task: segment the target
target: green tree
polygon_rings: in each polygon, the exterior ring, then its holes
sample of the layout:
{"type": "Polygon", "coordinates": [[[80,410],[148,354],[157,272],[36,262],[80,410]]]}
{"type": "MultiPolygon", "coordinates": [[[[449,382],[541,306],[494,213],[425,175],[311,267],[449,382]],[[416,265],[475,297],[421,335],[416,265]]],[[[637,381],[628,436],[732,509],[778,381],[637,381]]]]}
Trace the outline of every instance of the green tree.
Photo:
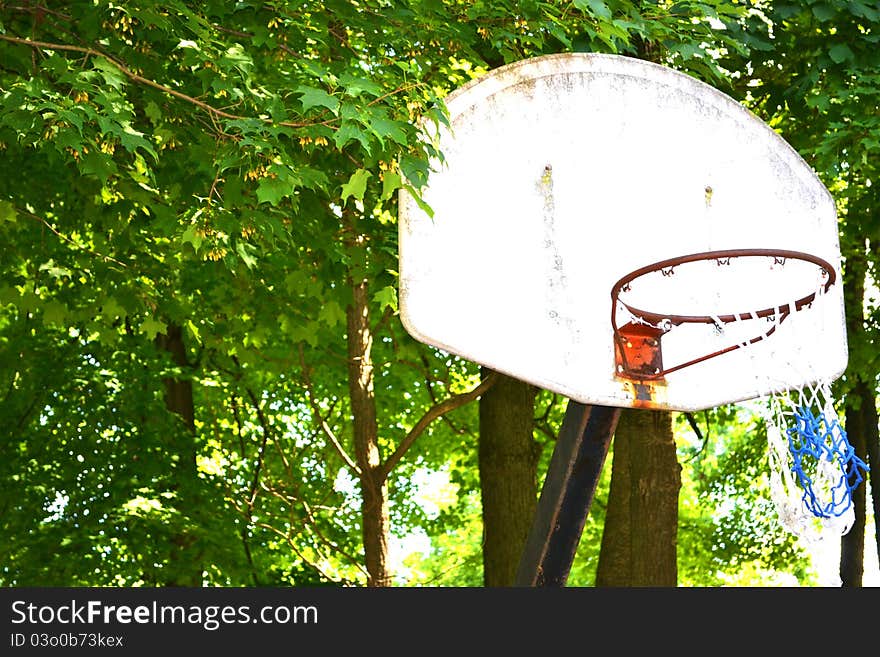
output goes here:
{"type": "MultiPolygon", "coordinates": [[[[430,420],[471,398],[464,397],[428,412],[427,393],[385,407],[403,444],[378,436],[374,426],[372,323],[386,327],[380,365],[386,368],[406,337],[390,320],[395,312],[393,207],[396,190],[424,179],[431,144],[418,138],[416,117],[443,117],[427,79],[453,66],[432,63],[411,9],[375,3],[328,2],[311,6],[251,3],[89,3],[73,1],[48,8],[36,2],[3,7],[1,42],[3,59],[0,133],[6,170],[0,196],[10,257],[3,262],[6,404],[18,430],[3,445],[39,469],[64,471],[67,488],[37,483],[37,495],[26,502],[12,486],[13,515],[30,529],[42,530],[41,508],[58,508],[52,528],[60,527],[77,506],[66,500],[86,466],[68,465],[71,417],[85,413],[78,431],[98,445],[119,440],[130,423],[131,443],[146,446],[151,436],[162,445],[147,463],[135,460],[137,488],[106,497],[109,510],[84,508],[112,544],[120,531],[117,517],[144,517],[168,532],[148,539],[154,550],[130,547],[132,553],[165,553],[148,561],[167,573],[155,579],[131,570],[124,578],[155,583],[194,582],[171,569],[223,563],[218,554],[234,548],[200,516],[225,498],[240,514],[241,555],[257,579],[252,543],[274,550],[272,541],[299,537],[303,526],[337,547],[308,512],[308,496],[290,496],[311,461],[291,457],[298,439],[287,427],[319,426],[321,442],[360,477],[362,498],[379,493],[380,503],[363,505],[365,559],[370,583],[388,583],[383,553],[387,532],[383,481],[430,420]],[[115,420],[94,424],[85,386],[77,399],[40,388],[41,373],[23,368],[20,358],[51,334],[45,362],[53,362],[56,348],[70,342],[64,377],[81,368],[153,403],[115,408],[115,420]],[[354,413],[352,460],[319,413],[323,406],[341,418],[354,413]],[[61,442],[54,452],[35,454],[47,434],[61,442]],[[283,478],[288,497],[263,479],[283,478]],[[126,358],[140,375],[121,377],[126,358]]],[[[315,570],[314,549],[300,551],[300,565],[315,570]]],[[[233,568],[219,565],[218,581],[237,581],[233,568]]],[[[326,477],[308,492],[326,501],[326,477]]],[[[99,468],[95,474],[105,488],[116,474],[99,468]]],[[[107,548],[101,539],[88,547],[98,555],[107,548]]],[[[405,377],[396,390],[409,390],[415,379],[405,377]]],[[[26,577],[10,567],[10,582],[26,577]]]]}

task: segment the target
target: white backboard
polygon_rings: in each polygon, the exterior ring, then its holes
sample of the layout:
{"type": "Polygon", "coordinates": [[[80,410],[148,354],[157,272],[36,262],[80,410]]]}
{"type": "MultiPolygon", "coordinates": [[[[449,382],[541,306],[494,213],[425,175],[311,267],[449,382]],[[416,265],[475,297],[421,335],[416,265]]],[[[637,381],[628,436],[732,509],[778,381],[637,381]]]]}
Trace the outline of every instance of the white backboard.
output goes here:
{"type": "MultiPolygon", "coordinates": [[[[837,218],[832,197],[803,159],[768,126],[725,94],[689,76],[661,66],[622,56],[575,53],[541,57],[502,67],[447,96],[451,127],[438,133],[445,161],[436,163],[422,197],[435,213],[430,218],[405,191],[400,196],[400,307],[403,324],[416,339],[581,402],[611,406],[697,410],[757,397],[770,391],[841,376],[847,362],[837,218]],[[809,307],[793,313],[766,339],[645,382],[619,376],[615,355],[611,291],[616,281],[643,266],[688,254],[733,249],[777,249],[807,253],[831,264],[836,282],[809,307]]],[[[816,290],[815,268],[799,272],[793,264],[779,280],[759,267],[702,274],[694,265],[687,275],[671,276],[643,301],[662,314],[666,303],[690,303],[698,314],[738,313],[790,302],[816,290]]],[[[664,364],[677,359],[675,342],[691,354],[714,351],[731,337],[707,325],[674,329],[663,337],[664,364]]],[[[767,266],[785,270],[784,263],[770,261],[767,266]]]]}

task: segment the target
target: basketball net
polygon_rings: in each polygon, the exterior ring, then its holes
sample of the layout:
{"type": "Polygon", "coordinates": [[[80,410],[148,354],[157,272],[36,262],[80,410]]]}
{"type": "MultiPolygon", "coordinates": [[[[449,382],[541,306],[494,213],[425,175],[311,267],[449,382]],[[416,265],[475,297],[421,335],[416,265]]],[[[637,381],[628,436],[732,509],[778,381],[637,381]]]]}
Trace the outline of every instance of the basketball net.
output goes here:
{"type": "MultiPolygon", "coordinates": [[[[837,414],[829,380],[820,378],[802,386],[775,390],[771,384],[767,386],[774,391],[759,398],[759,409],[766,425],[771,496],[781,524],[786,530],[810,544],[847,534],[854,522],[853,491],[863,479],[868,466],[857,457],[837,414]]],[[[809,378],[809,362],[788,363],[809,378]]],[[[824,288],[820,285],[811,306],[825,301],[824,288]]],[[[754,361],[758,349],[743,344],[754,361]]],[[[781,317],[784,308],[779,308],[773,319],[781,317]]],[[[788,309],[792,314],[797,311],[791,304],[788,309]]],[[[810,312],[809,307],[799,310],[810,312]]]]}

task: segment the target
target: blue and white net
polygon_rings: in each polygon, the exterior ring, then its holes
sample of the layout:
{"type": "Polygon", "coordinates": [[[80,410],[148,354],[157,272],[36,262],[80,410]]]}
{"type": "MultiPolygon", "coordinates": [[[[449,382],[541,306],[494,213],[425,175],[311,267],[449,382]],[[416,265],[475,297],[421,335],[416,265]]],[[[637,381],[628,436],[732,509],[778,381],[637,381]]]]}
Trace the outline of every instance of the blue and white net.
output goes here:
{"type": "Polygon", "coordinates": [[[767,428],[770,469],[771,494],[782,525],[789,531],[810,542],[843,535],[849,531],[854,521],[853,491],[863,481],[867,466],[856,454],[834,408],[829,383],[821,382],[804,388],[775,394],[769,398],[764,410],[764,418],[767,428]]]}
{"type": "MultiPolygon", "coordinates": [[[[855,453],[835,409],[830,380],[817,377],[816,382],[791,388],[777,387],[768,381],[767,387],[776,391],[763,397],[760,407],[767,430],[771,495],[781,524],[788,531],[811,543],[847,534],[854,522],[853,492],[864,479],[868,467],[855,453]]],[[[795,363],[784,363],[799,372],[802,380],[809,380],[812,369],[808,352],[795,363]]],[[[810,308],[825,302],[824,288],[820,283],[810,308]]],[[[792,317],[799,311],[793,303],[787,306],[792,317]]],[[[781,310],[771,319],[779,329],[781,310]]],[[[794,328],[789,321],[787,329],[794,328]]],[[[750,350],[753,358],[759,358],[750,350]]]]}

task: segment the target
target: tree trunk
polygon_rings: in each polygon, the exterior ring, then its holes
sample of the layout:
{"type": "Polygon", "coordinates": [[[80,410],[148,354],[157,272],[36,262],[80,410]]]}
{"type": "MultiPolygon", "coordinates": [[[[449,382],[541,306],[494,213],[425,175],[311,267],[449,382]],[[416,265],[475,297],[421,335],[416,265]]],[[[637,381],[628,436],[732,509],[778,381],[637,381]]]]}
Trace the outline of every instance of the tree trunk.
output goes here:
{"type": "MultiPolygon", "coordinates": [[[[390,531],[387,478],[382,470],[378,441],[378,425],[373,373],[372,352],[373,337],[370,325],[368,282],[363,272],[349,271],[349,284],[353,299],[347,310],[348,383],[353,420],[355,459],[358,466],[361,492],[362,536],[369,587],[391,586],[391,574],[388,569],[388,539],[390,531]]],[[[364,248],[363,237],[357,234],[351,213],[346,211],[347,228],[349,232],[348,246],[353,249],[364,248]]]]}
{"type": "Polygon", "coordinates": [[[865,390],[862,394],[862,409],[865,432],[866,452],[867,458],[866,462],[870,469],[867,474],[870,484],[872,495],[873,514],[875,527],[875,547],[878,557],[880,557],[880,420],[877,407],[874,387],[864,383],[865,390]]]}
{"type": "Polygon", "coordinates": [[[479,468],[484,538],[483,551],[484,584],[488,587],[514,586],[519,563],[533,521],[537,503],[537,481],[538,447],[533,438],[534,404],[537,390],[534,386],[504,375],[500,375],[495,385],[481,397],[479,407],[479,468]]]}
{"type": "MultiPolygon", "coordinates": [[[[855,382],[846,399],[845,430],[856,455],[875,470],[879,464],[872,460],[870,450],[876,458],[878,428],[874,386],[868,382],[873,381],[873,376],[866,377],[864,362],[852,362],[848,373],[855,382]]],[[[867,496],[865,481],[853,491],[855,519],[853,526],[848,533],[841,537],[840,575],[842,587],[861,587],[863,582],[867,496]]],[[[844,295],[849,341],[854,345],[864,342],[864,305],[866,263],[863,255],[856,253],[847,257],[847,268],[844,274],[844,295]]],[[[879,506],[876,501],[878,489],[872,486],[875,512],[879,506]]],[[[879,483],[875,474],[872,484],[879,483]]]]}
{"type": "MultiPolygon", "coordinates": [[[[852,491],[855,516],[854,523],[849,532],[841,537],[840,570],[841,583],[843,587],[861,587],[863,582],[864,568],[866,514],[866,486],[864,482],[852,491]]],[[[865,382],[860,380],[848,396],[845,423],[845,429],[850,443],[858,456],[864,459],[867,448],[867,438],[869,433],[872,411],[874,432],[876,435],[877,423],[876,410],[873,397],[873,392],[865,382]]]]}
{"type": "Polygon", "coordinates": [[[595,585],[600,587],[677,586],[677,556],[678,498],[681,483],[680,472],[672,430],[671,412],[651,411],[626,409],[621,414],[614,437],[611,485],[595,585]]]}
{"type": "MultiPolygon", "coordinates": [[[[184,441],[171,446],[171,453],[176,455],[175,476],[178,508],[185,517],[198,508],[198,479],[195,444],[195,415],[192,380],[168,377],[163,380],[165,391],[164,397],[167,410],[180,418],[186,430],[184,441]]],[[[165,582],[165,586],[202,586],[202,581],[199,546],[194,535],[188,527],[181,527],[179,532],[173,536],[169,560],[170,572],[165,582]]],[[[174,364],[182,368],[190,367],[181,326],[169,324],[165,333],[156,336],[156,345],[170,354],[174,364]]]]}
{"type": "MultiPolygon", "coordinates": [[[[166,408],[171,412],[179,416],[190,434],[195,434],[195,415],[192,383],[189,379],[181,380],[169,377],[164,379],[166,408]]],[[[171,323],[167,328],[166,333],[157,335],[156,340],[159,347],[169,353],[174,364],[182,368],[189,368],[190,364],[187,357],[186,348],[181,327],[171,323]]],[[[190,451],[186,459],[180,462],[179,467],[195,472],[196,462],[194,449],[190,451]]]]}

